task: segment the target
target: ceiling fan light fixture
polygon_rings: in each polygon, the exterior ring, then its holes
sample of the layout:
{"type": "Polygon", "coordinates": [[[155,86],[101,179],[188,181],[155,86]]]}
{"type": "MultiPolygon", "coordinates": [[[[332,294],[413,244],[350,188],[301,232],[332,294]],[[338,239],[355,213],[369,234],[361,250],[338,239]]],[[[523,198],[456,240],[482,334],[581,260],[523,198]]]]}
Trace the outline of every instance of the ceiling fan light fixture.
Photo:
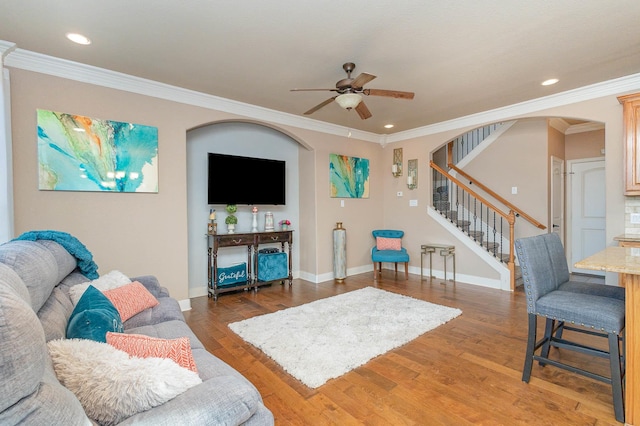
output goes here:
{"type": "Polygon", "coordinates": [[[343,108],[348,110],[356,107],[362,100],[362,95],[355,93],[346,93],[340,95],[335,98],[335,101],[343,108]]]}

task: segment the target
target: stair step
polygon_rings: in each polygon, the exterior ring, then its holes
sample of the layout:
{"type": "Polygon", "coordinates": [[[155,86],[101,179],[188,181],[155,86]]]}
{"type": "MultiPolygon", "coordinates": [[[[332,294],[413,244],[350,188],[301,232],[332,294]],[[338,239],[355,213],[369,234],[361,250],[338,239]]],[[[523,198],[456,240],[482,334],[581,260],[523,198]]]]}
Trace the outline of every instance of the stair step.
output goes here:
{"type": "Polygon", "coordinates": [[[447,219],[454,220],[458,217],[458,212],[454,210],[448,210],[450,211],[441,212],[447,219]]]}
{"type": "Polygon", "coordinates": [[[433,205],[435,209],[442,212],[449,211],[450,209],[450,202],[444,201],[434,201],[433,205]]]}
{"type": "Polygon", "coordinates": [[[498,247],[499,249],[500,244],[496,242],[491,242],[485,241],[480,244],[488,250],[491,251],[495,251],[498,247]]]}
{"type": "Polygon", "coordinates": [[[484,234],[484,232],[482,231],[467,231],[468,236],[476,241],[482,241],[484,234]]]}
{"type": "Polygon", "coordinates": [[[458,227],[466,231],[469,227],[471,223],[470,221],[464,220],[452,220],[458,227]]]}

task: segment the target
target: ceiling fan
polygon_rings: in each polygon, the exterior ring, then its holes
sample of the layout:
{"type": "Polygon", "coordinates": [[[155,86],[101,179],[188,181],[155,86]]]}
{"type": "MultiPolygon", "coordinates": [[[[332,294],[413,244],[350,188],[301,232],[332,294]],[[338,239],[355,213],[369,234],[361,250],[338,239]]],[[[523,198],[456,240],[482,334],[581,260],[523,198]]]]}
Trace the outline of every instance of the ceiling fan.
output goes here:
{"type": "Polygon", "coordinates": [[[377,89],[364,89],[363,86],[367,83],[376,78],[376,76],[365,72],[361,73],[355,78],[351,78],[351,74],[355,68],[355,63],[348,62],[342,65],[344,70],[347,74],[347,78],[337,81],[335,89],[291,89],[291,91],[332,91],[339,94],[332,97],[315,106],[303,114],[309,115],[329,104],[335,100],[341,107],[348,110],[355,109],[361,119],[369,119],[372,115],[362,99],[362,95],[391,97],[401,99],[414,99],[414,93],[401,91],[377,89]]]}

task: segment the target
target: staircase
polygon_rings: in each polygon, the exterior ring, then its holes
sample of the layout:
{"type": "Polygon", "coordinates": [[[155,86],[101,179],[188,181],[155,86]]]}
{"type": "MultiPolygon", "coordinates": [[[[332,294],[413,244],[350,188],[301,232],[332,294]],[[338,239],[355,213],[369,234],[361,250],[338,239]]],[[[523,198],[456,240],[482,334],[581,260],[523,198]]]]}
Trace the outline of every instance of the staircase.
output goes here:
{"type": "Polygon", "coordinates": [[[468,210],[468,207],[456,202],[457,209],[452,209],[451,204],[448,200],[449,196],[447,186],[440,186],[435,189],[433,196],[433,206],[436,210],[470,238],[481,246],[494,257],[504,264],[508,263],[509,257],[508,251],[504,251],[506,243],[503,236],[503,231],[491,226],[479,217],[477,213],[477,208],[475,213],[468,210]]]}
{"type": "Polygon", "coordinates": [[[464,135],[450,142],[446,147],[446,156],[441,153],[434,154],[433,158],[438,158],[442,164],[431,163],[432,172],[433,208],[470,239],[484,249],[495,259],[508,267],[511,290],[522,283],[520,267],[516,266],[513,245],[516,217],[521,217],[541,229],[546,229],[546,227],[462,170],[453,163],[452,159],[460,160],[469,154],[471,150],[478,147],[482,139],[499,130],[501,126],[489,126],[475,130],[470,134],[464,135]],[[460,180],[457,176],[474,185],[472,189],[460,180]],[[487,196],[493,197],[494,202],[487,201],[487,196]],[[483,191],[482,195],[476,191],[483,191]]]}

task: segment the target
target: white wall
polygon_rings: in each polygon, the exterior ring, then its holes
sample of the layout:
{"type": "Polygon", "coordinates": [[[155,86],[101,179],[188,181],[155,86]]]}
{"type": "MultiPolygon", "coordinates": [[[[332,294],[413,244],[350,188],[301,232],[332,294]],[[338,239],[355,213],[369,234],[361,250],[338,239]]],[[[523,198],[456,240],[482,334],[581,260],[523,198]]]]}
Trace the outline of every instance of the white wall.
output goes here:
{"type": "MultiPolygon", "coordinates": [[[[189,297],[207,295],[207,240],[206,233],[210,207],[215,209],[219,233],[226,233],[226,226],[224,222],[226,212],[223,205],[207,205],[207,177],[209,152],[286,161],[286,206],[258,206],[258,230],[264,229],[264,216],[267,211],[272,212],[276,226],[281,219],[290,219],[294,231],[299,223],[299,210],[298,143],[286,135],[271,128],[251,123],[239,122],[227,122],[208,125],[187,132],[187,190],[189,297]]],[[[226,266],[235,263],[247,261],[247,249],[243,247],[222,248],[218,254],[218,266],[226,266]]],[[[250,232],[252,223],[251,205],[238,205],[236,232],[250,232]]],[[[292,258],[294,275],[299,273],[299,233],[294,232],[294,238],[292,258]]],[[[237,174],[228,179],[244,180],[241,169],[237,174]]]]}

